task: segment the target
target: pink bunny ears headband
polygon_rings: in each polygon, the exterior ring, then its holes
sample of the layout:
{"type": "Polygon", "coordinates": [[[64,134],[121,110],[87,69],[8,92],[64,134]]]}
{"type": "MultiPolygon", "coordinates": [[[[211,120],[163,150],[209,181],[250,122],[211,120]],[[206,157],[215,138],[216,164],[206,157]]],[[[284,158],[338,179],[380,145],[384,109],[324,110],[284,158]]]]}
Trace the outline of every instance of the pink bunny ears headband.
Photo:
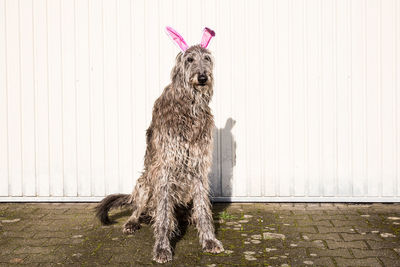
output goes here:
{"type": "MultiPolygon", "coordinates": [[[[185,52],[188,48],[189,47],[186,43],[182,36],[176,31],[172,28],[168,26],[166,28],[167,35],[168,34],[173,41],[178,45],[183,52],[185,52]]],[[[211,39],[211,38],[215,36],[215,32],[212,30],[206,27],[207,28],[204,28],[202,37],[200,45],[204,48],[207,48],[208,45],[211,39]]]]}

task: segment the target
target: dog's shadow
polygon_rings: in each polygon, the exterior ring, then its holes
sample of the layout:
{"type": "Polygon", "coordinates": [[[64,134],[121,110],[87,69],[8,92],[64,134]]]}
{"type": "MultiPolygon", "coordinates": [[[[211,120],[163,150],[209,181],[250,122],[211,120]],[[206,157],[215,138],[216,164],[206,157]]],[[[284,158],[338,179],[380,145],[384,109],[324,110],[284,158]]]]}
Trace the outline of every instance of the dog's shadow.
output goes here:
{"type": "Polygon", "coordinates": [[[210,174],[209,175],[211,194],[213,198],[222,199],[229,201],[232,196],[233,180],[233,170],[236,164],[236,151],[237,145],[232,130],[237,122],[233,119],[228,117],[223,128],[219,128],[215,127],[213,133],[214,144],[213,149],[213,160],[210,174]]]}
{"type": "Polygon", "coordinates": [[[213,165],[209,177],[213,202],[213,213],[215,229],[217,235],[220,227],[220,214],[225,211],[230,206],[233,193],[233,170],[236,165],[236,151],[237,145],[232,130],[237,122],[232,118],[228,118],[225,123],[224,127],[220,128],[214,127],[213,165]]]}

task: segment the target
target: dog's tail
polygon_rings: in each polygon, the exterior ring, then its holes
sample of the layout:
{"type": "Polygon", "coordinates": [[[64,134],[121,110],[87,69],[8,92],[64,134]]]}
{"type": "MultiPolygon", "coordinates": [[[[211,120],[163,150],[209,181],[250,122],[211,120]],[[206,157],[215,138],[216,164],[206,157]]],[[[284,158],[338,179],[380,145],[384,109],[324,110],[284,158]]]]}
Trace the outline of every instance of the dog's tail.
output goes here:
{"type": "Polygon", "coordinates": [[[130,194],[113,194],[106,197],[97,205],[95,209],[96,211],[96,215],[103,225],[104,224],[110,224],[111,222],[109,219],[108,214],[109,210],[113,208],[121,207],[129,204],[132,203],[132,199],[130,194]]]}

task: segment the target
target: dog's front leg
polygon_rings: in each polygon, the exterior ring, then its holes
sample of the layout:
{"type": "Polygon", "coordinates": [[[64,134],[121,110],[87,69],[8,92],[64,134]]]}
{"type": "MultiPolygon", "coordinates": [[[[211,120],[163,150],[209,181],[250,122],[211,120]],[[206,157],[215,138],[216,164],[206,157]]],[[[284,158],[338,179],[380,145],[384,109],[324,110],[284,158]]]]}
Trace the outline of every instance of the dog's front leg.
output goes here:
{"type": "Polygon", "coordinates": [[[224,251],[223,245],[215,236],[213,222],[211,208],[211,204],[209,200],[208,191],[204,185],[202,181],[198,180],[195,185],[193,200],[193,217],[196,223],[196,227],[199,233],[200,244],[205,252],[215,253],[219,253],[224,251]]]}
{"type": "Polygon", "coordinates": [[[176,220],[173,213],[174,209],[173,203],[171,197],[170,186],[168,182],[168,173],[166,172],[160,177],[163,177],[159,180],[159,184],[156,188],[154,195],[157,199],[157,206],[155,216],[154,225],[155,243],[153,253],[154,255],[153,260],[159,263],[164,263],[168,261],[172,260],[172,252],[170,243],[170,239],[173,233],[176,226],[176,220]]]}

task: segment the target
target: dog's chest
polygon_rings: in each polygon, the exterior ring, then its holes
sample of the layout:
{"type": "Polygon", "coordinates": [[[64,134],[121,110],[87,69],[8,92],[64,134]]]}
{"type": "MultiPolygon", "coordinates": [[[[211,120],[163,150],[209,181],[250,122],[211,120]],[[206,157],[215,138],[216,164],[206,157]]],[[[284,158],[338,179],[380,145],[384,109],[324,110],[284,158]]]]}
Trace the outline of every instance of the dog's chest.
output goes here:
{"type": "Polygon", "coordinates": [[[198,171],[197,168],[203,163],[205,159],[211,155],[212,145],[212,138],[211,133],[208,133],[203,129],[197,131],[193,131],[191,136],[188,138],[182,138],[179,143],[178,146],[179,153],[182,155],[180,164],[184,167],[189,171],[198,171]]]}
{"type": "Polygon", "coordinates": [[[207,143],[212,136],[213,120],[212,116],[209,110],[205,110],[198,107],[191,107],[190,111],[188,110],[182,114],[178,115],[179,118],[178,127],[177,129],[186,142],[199,145],[203,145],[203,143],[207,143]]]}
{"type": "Polygon", "coordinates": [[[181,172],[198,173],[202,170],[199,169],[210,159],[212,152],[212,135],[213,123],[212,118],[210,121],[210,114],[200,114],[196,117],[187,116],[189,117],[180,118],[185,121],[181,126],[177,128],[177,133],[178,141],[177,148],[180,155],[178,164],[181,172]]]}

